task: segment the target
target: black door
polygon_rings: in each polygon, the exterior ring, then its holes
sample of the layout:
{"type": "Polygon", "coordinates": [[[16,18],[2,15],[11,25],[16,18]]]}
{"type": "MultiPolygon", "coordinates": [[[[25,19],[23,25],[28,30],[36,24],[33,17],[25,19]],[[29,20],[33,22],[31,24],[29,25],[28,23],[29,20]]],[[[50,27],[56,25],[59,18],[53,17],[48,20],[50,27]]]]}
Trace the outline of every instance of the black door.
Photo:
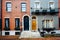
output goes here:
{"type": "Polygon", "coordinates": [[[24,30],[29,30],[29,18],[30,17],[26,16],[24,18],[24,30]]]}

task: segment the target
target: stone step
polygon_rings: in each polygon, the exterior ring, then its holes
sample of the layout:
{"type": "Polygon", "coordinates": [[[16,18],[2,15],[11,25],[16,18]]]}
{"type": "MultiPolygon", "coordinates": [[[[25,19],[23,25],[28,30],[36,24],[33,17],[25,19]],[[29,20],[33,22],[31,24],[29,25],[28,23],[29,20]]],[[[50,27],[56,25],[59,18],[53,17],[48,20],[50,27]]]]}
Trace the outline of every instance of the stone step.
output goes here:
{"type": "Polygon", "coordinates": [[[41,37],[39,32],[38,31],[34,32],[28,31],[22,31],[21,36],[19,37],[24,38],[40,38],[41,37]]]}

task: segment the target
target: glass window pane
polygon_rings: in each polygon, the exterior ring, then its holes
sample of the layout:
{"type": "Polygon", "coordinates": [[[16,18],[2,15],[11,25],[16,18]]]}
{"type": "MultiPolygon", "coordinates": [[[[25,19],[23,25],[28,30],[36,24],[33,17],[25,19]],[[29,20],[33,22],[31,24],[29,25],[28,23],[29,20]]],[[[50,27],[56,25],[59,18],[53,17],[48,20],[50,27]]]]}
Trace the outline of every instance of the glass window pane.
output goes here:
{"type": "Polygon", "coordinates": [[[10,2],[8,5],[7,3],[7,7],[11,7],[11,6],[10,2]]]}
{"type": "Polygon", "coordinates": [[[9,19],[7,17],[5,20],[5,27],[7,27],[8,29],[9,25],[9,19]]]}
{"type": "Polygon", "coordinates": [[[50,6],[53,10],[54,8],[54,2],[50,2],[49,4],[49,8],[50,6]]]}
{"type": "Polygon", "coordinates": [[[26,3],[22,3],[21,5],[22,9],[22,12],[25,12],[26,10],[26,3]]]}
{"type": "Polygon", "coordinates": [[[22,11],[26,11],[26,8],[22,8],[22,11]]]}
{"type": "Polygon", "coordinates": [[[11,8],[7,8],[7,11],[11,11],[11,8]]]}
{"type": "Polygon", "coordinates": [[[8,27],[8,20],[6,20],[6,27],[8,27]]]}
{"type": "Polygon", "coordinates": [[[19,27],[20,22],[18,17],[17,19],[16,17],[15,22],[16,27],[19,27]]]}
{"type": "Polygon", "coordinates": [[[26,4],[22,4],[22,7],[26,7],[26,4]]]}
{"type": "Polygon", "coordinates": [[[16,20],[16,27],[18,27],[18,20],[16,20]]]}
{"type": "Polygon", "coordinates": [[[6,5],[6,11],[9,11],[10,13],[11,9],[11,2],[7,2],[6,5]]]}
{"type": "Polygon", "coordinates": [[[45,28],[53,28],[54,26],[53,25],[53,21],[51,20],[45,20],[43,21],[42,22],[42,26],[45,28]]]}

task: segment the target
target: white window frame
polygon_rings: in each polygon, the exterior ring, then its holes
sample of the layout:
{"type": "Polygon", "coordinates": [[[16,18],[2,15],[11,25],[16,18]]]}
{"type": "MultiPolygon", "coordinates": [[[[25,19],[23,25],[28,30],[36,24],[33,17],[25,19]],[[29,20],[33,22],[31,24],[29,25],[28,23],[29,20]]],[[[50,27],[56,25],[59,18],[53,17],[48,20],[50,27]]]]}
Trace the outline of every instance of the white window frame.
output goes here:
{"type": "MultiPolygon", "coordinates": [[[[54,28],[53,22],[54,24],[53,20],[49,20],[49,21],[47,19],[45,20],[44,21],[42,25],[44,28],[50,28],[54,28]],[[47,21],[49,22],[47,23],[46,24],[47,21]],[[49,25],[46,25],[47,24],[49,25]],[[47,27],[47,26],[48,26],[49,27],[47,27]]],[[[42,21],[43,21],[43,20],[42,19],[42,21]]]]}
{"type": "Polygon", "coordinates": [[[15,27],[17,28],[17,25],[19,26],[18,27],[20,27],[20,18],[16,18],[15,19],[15,27]],[[19,19],[19,25],[17,23],[16,25],[16,23],[17,19],[19,19]]]}
{"type": "Polygon", "coordinates": [[[49,1],[48,4],[48,8],[50,8],[50,2],[53,2],[53,7],[50,9],[54,9],[55,7],[55,2],[53,1],[49,1]]]}
{"type": "Polygon", "coordinates": [[[12,4],[11,1],[6,1],[6,11],[8,12],[11,12],[12,10],[12,4]],[[10,6],[11,4],[10,10],[8,11],[7,4],[7,3],[11,3],[10,6]]]}
{"type": "Polygon", "coordinates": [[[21,11],[22,12],[26,12],[27,8],[27,4],[24,2],[21,3],[21,11]],[[22,6],[23,5],[24,3],[24,6],[22,6]]]}
{"type": "MultiPolygon", "coordinates": [[[[7,19],[9,19],[9,21],[8,28],[10,25],[10,19],[9,18],[4,18],[5,19],[5,23],[6,23],[6,20],[7,19]]],[[[6,27],[8,26],[5,24],[5,28],[6,27]]]]}
{"type": "Polygon", "coordinates": [[[34,10],[40,10],[40,0],[39,2],[38,0],[34,2],[34,10]],[[37,2],[39,6],[35,6],[37,5],[37,2]]]}

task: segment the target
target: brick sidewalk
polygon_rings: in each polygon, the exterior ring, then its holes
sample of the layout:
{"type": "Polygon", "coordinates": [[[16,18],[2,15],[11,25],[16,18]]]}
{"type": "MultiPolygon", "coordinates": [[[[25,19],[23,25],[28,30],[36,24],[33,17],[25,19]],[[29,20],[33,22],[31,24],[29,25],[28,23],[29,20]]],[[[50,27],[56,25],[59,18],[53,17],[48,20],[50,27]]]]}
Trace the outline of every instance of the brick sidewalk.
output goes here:
{"type": "Polygon", "coordinates": [[[20,40],[60,40],[60,37],[53,37],[51,38],[23,38],[20,40]]]}
{"type": "Polygon", "coordinates": [[[60,40],[60,37],[48,37],[42,38],[44,37],[40,38],[19,38],[19,36],[0,36],[0,40],[60,40]]]}

